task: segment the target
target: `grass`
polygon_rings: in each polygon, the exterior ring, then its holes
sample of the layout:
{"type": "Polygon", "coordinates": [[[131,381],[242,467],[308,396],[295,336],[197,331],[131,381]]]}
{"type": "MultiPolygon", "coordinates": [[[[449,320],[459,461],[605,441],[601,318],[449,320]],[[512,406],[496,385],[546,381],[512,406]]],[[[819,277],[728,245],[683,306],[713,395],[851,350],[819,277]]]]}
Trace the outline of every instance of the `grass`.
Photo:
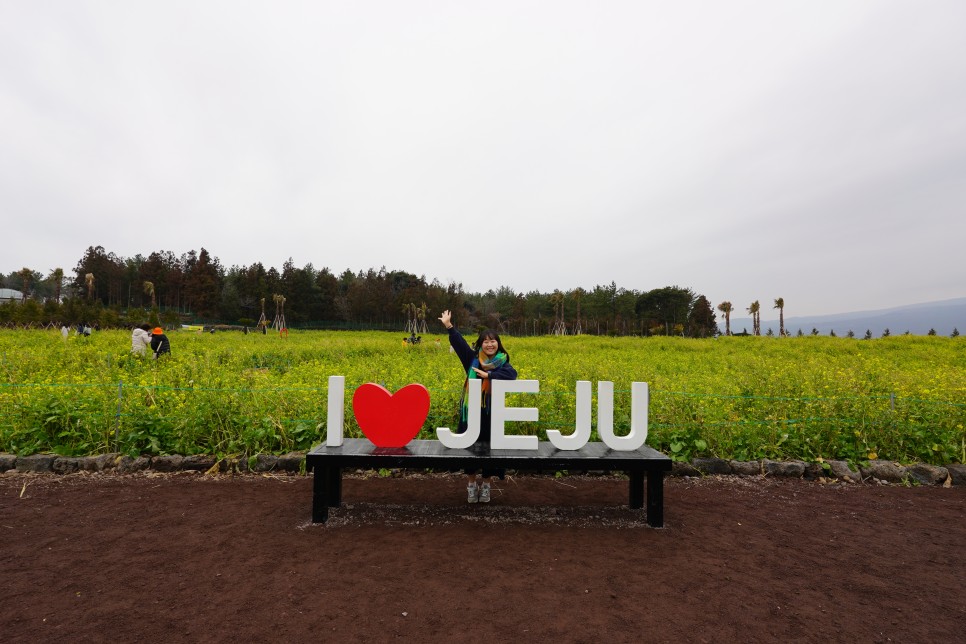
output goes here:
{"type": "MultiPolygon", "coordinates": [[[[806,336],[802,338],[613,338],[573,337],[503,338],[521,378],[540,380],[540,394],[512,394],[509,404],[539,408],[540,422],[513,424],[513,431],[544,436],[548,428],[570,431],[574,422],[574,389],[576,380],[615,382],[615,424],[620,432],[629,426],[630,382],[648,382],[651,390],[649,444],[681,461],[702,455],[751,461],[758,458],[863,461],[875,458],[937,464],[966,461],[966,345],[962,338],[902,336],[868,340],[806,336]]],[[[365,382],[381,383],[393,391],[414,381],[426,385],[432,397],[430,415],[419,438],[434,438],[436,426],[454,427],[464,374],[442,335],[412,347],[402,345],[402,332],[291,332],[287,339],[262,334],[172,332],[173,354],[158,362],[129,355],[129,333],[112,330],[63,340],[57,332],[0,330],[0,451],[24,454],[47,452],[69,455],[105,453],[249,455],[307,449],[324,439],[327,376],[346,375],[346,436],[361,436],[351,412],[351,392],[365,382]]]]}

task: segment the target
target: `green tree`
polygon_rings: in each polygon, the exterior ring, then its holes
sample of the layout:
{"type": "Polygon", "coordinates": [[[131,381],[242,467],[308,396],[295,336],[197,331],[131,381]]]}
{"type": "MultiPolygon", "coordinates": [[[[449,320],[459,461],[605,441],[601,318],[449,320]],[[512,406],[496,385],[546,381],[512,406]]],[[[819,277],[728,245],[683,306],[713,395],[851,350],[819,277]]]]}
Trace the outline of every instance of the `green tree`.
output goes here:
{"type": "Polygon", "coordinates": [[[704,295],[700,295],[695,299],[688,318],[689,333],[693,337],[712,337],[718,334],[716,316],[710,303],[704,295]]]}
{"type": "Polygon", "coordinates": [[[214,318],[218,313],[219,309],[218,305],[221,294],[223,272],[217,260],[212,258],[203,246],[197,256],[193,250],[188,253],[183,264],[182,282],[183,294],[182,302],[185,310],[193,312],[197,316],[204,318],[214,318]]]}
{"type": "Polygon", "coordinates": [[[690,289],[677,286],[668,286],[645,292],[637,297],[634,308],[635,313],[646,326],[662,325],[668,334],[675,325],[687,323],[696,298],[694,292],[690,289]]]}

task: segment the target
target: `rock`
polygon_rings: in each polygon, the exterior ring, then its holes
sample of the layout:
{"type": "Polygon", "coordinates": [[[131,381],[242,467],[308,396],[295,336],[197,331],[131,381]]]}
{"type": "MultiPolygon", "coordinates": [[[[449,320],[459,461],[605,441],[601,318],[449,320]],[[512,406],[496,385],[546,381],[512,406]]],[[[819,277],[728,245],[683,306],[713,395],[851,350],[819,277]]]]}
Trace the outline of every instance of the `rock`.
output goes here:
{"type": "Polygon", "coordinates": [[[140,456],[136,458],[124,455],[116,459],[115,464],[116,469],[119,474],[128,474],[149,469],[151,462],[149,457],[140,456]]]}
{"type": "Polygon", "coordinates": [[[0,472],[4,472],[10,470],[16,469],[16,463],[17,459],[16,455],[10,454],[0,454],[0,472]]]}
{"type": "Polygon", "coordinates": [[[274,470],[277,467],[278,457],[271,454],[258,454],[255,459],[255,462],[252,468],[254,472],[266,472],[274,470]]]}
{"type": "Polygon", "coordinates": [[[873,478],[893,483],[898,483],[903,481],[905,477],[905,467],[896,464],[889,461],[881,460],[874,460],[869,462],[868,467],[863,467],[860,469],[863,478],[873,478]]]}
{"type": "Polygon", "coordinates": [[[59,474],[69,474],[74,473],[80,470],[80,459],[73,457],[55,457],[51,470],[59,474]]]}
{"type": "Polygon", "coordinates": [[[77,457],[78,471],[96,471],[96,457],[91,456],[77,457]]]}
{"type": "Polygon", "coordinates": [[[671,475],[674,476],[684,476],[697,477],[701,476],[701,472],[694,468],[690,463],[677,461],[673,461],[671,475]]]}
{"type": "Polygon", "coordinates": [[[50,472],[54,461],[57,457],[54,455],[36,454],[30,456],[18,457],[16,460],[16,468],[18,472],[50,472]]]}
{"type": "Polygon", "coordinates": [[[729,461],[718,458],[694,458],[691,462],[692,466],[704,474],[717,474],[726,475],[732,473],[729,461]]]}
{"type": "Polygon", "coordinates": [[[183,458],[181,466],[183,470],[200,471],[205,472],[212,468],[215,464],[216,460],[214,456],[204,455],[191,455],[183,458]]]}
{"type": "Polygon", "coordinates": [[[756,476],[761,475],[762,471],[761,462],[756,460],[747,462],[732,460],[729,463],[733,474],[745,476],[756,476]]]}
{"type": "Polygon", "coordinates": [[[175,472],[181,470],[184,462],[184,457],[180,455],[170,455],[166,456],[154,457],[151,461],[151,468],[158,472],[175,472]]]}
{"type": "Polygon", "coordinates": [[[852,469],[847,461],[833,460],[826,462],[830,465],[829,473],[836,478],[841,480],[845,480],[856,483],[861,482],[862,478],[860,472],[852,469]]]}
{"type": "Polygon", "coordinates": [[[301,452],[292,452],[278,457],[276,466],[279,471],[292,472],[297,473],[301,471],[302,465],[305,459],[305,454],[301,452]]]}
{"type": "Polygon", "coordinates": [[[86,456],[77,458],[78,471],[93,472],[98,472],[114,468],[116,460],[120,454],[113,453],[111,454],[104,454],[93,456],[86,456]]]}
{"type": "Polygon", "coordinates": [[[948,470],[942,467],[922,463],[906,467],[906,475],[911,479],[923,485],[936,485],[945,482],[948,475],[948,470]]]}
{"type": "Polygon", "coordinates": [[[773,461],[765,458],[762,462],[763,469],[766,476],[776,476],[800,478],[804,475],[805,469],[805,462],[796,460],[788,461],[773,461]]]}
{"type": "Polygon", "coordinates": [[[120,456],[118,453],[107,453],[109,454],[104,454],[94,457],[94,471],[102,472],[108,470],[114,469],[120,456]]]}
{"type": "Polygon", "coordinates": [[[952,480],[952,485],[966,485],[966,464],[948,464],[946,468],[952,480]]]}
{"type": "Polygon", "coordinates": [[[822,463],[816,462],[809,462],[805,464],[804,478],[808,480],[816,480],[827,475],[822,463]]]}

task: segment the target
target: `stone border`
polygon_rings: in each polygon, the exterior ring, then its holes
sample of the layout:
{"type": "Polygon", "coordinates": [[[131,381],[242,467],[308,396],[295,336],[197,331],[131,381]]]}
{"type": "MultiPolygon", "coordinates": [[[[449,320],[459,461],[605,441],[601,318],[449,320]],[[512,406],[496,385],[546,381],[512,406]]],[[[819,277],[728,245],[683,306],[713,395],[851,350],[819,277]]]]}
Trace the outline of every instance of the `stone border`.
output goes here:
{"type": "Polygon", "coordinates": [[[919,463],[905,466],[890,461],[874,460],[856,471],[845,461],[806,462],[797,460],[783,461],[767,460],[744,462],[715,458],[694,458],[690,463],[674,462],[672,474],[683,476],[722,475],[738,475],[751,476],[755,475],[803,478],[810,480],[828,479],[854,483],[864,482],[881,483],[911,483],[923,485],[966,485],[966,464],[950,464],[944,467],[919,463]]]}
{"type": "MultiPolygon", "coordinates": [[[[783,461],[763,460],[746,462],[716,458],[696,458],[688,462],[673,462],[671,476],[729,475],[801,478],[809,480],[831,480],[849,483],[873,483],[935,485],[966,485],[966,464],[950,464],[944,467],[923,464],[903,465],[883,460],[875,460],[856,471],[845,461],[806,462],[797,460],[783,461]]],[[[158,472],[194,471],[206,473],[278,473],[299,474],[305,471],[305,452],[292,452],[284,455],[258,454],[253,460],[245,457],[217,459],[213,456],[202,455],[184,456],[177,455],[134,458],[116,453],[82,457],[66,457],[48,454],[39,454],[20,457],[10,454],[0,454],[0,472],[69,474],[77,472],[110,472],[126,474],[148,470],[158,472]]]]}
{"type": "Polygon", "coordinates": [[[8,454],[0,454],[0,473],[13,470],[19,473],[45,473],[68,474],[79,472],[109,472],[125,474],[149,470],[159,472],[195,471],[204,473],[255,472],[261,473],[274,472],[299,474],[303,470],[305,453],[294,452],[280,456],[264,454],[257,455],[251,465],[248,458],[229,458],[217,459],[213,456],[203,455],[184,456],[176,455],[151,457],[143,456],[134,458],[116,453],[82,457],[68,457],[46,454],[38,454],[20,457],[8,454]]]}
{"type": "MultiPolygon", "coordinates": [[[[854,471],[846,461],[805,462],[801,461],[736,461],[719,458],[694,458],[690,463],[674,460],[671,476],[735,475],[740,476],[776,476],[814,480],[824,479],[855,483],[913,483],[921,485],[966,485],[966,465],[955,463],[942,467],[924,464],[904,465],[882,460],[870,461],[867,466],[854,471]]],[[[144,471],[167,472],[191,471],[210,473],[272,472],[296,474],[305,472],[305,452],[291,452],[280,456],[260,453],[252,459],[242,457],[217,459],[213,456],[140,456],[136,458],[119,454],[71,457],[52,454],[35,454],[31,456],[17,456],[13,454],[0,454],[0,472],[71,474],[75,472],[112,472],[120,475],[144,471]]]]}

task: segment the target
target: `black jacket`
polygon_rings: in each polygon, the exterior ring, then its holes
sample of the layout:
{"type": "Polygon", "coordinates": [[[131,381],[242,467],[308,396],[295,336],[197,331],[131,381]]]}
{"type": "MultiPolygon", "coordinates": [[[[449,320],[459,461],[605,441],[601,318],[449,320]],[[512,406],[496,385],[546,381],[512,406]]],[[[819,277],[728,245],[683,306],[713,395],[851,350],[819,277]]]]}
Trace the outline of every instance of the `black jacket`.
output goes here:
{"type": "Polygon", "coordinates": [[[169,340],[165,334],[151,335],[151,348],[156,357],[160,355],[170,353],[170,344],[169,340]]]}

